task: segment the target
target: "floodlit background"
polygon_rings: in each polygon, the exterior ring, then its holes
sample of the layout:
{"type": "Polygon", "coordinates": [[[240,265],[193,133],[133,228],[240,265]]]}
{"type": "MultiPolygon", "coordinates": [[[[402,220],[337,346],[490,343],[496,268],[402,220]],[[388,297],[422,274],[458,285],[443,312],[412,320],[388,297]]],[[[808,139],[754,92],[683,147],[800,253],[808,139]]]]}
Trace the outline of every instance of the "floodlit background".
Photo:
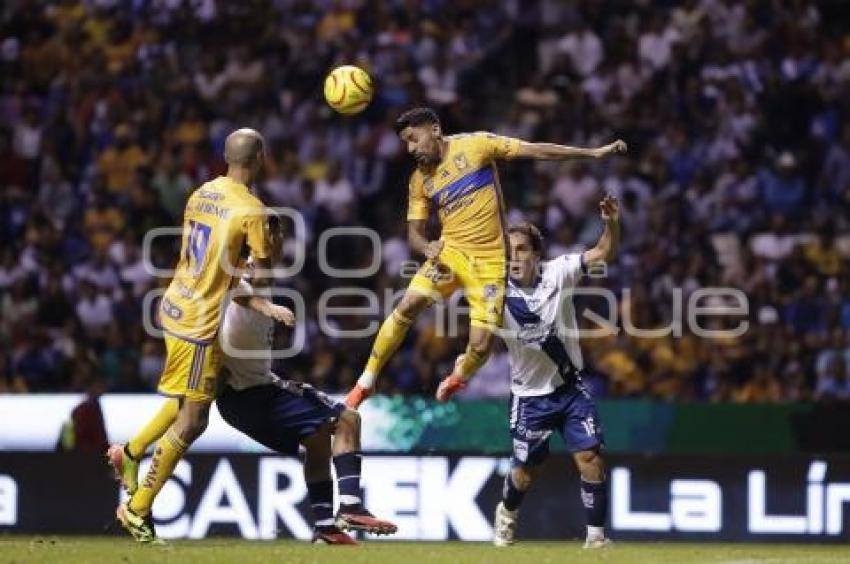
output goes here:
{"type": "MultiPolygon", "coordinates": [[[[98,533],[118,495],[97,458],[109,440],[123,440],[157,405],[153,392],[164,361],[163,343],[143,330],[145,295],[169,282],[149,275],[144,263],[166,270],[176,263],[178,238],[160,237],[143,253],[144,235],[155,228],[179,225],[188,193],[223,170],[222,140],[234,127],[254,126],[269,140],[268,169],[257,191],[266,204],[299,210],[304,229],[289,225],[288,265],[305,249],[304,267],[276,283],[303,296],[305,348],[293,358],[276,362],[276,371],[334,393],[347,392],[364,366],[373,337],[343,338],[328,330],[376,329],[394,292],[407,286],[402,267],[410,259],[404,222],[410,161],[391,128],[394,117],[415,104],[434,106],[448,132],[486,130],[531,140],[590,146],[624,138],[630,153],[603,161],[499,165],[510,220],[529,219],[545,228],[551,256],[593,244],[601,229],[596,203],[605,192],[620,198],[624,241],[607,277],[586,281],[617,296],[614,312],[600,299],[580,299],[584,307],[657,332],[652,337],[628,331],[582,342],[591,384],[599,402],[613,466],[629,473],[628,492],[623,472],[612,500],[613,538],[846,539],[847,467],[850,371],[850,6],[839,0],[662,1],[454,0],[406,1],[6,0],[0,11],[0,530],[98,533]],[[716,317],[703,323],[715,330],[749,324],[741,336],[710,339],[697,336],[676,305],[711,286],[738,289],[746,295],[747,314],[716,317]],[[49,517],[37,467],[56,465],[59,455],[74,458],[83,500],[101,499],[74,524],[49,517]],[[334,115],[321,98],[322,79],[337,64],[359,64],[376,83],[375,99],[363,115],[334,115]],[[365,236],[337,236],[318,246],[322,233],[342,225],[374,229],[382,243],[378,248],[365,236]],[[375,293],[378,308],[343,317],[326,306],[366,306],[363,289],[375,293]],[[338,269],[366,268],[380,258],[380,267],[365,277],[330,276],[322,261],[338,269]],[[697,526],[676,500],[678,491],[697,495],[697,526]],[[327,291],[345,287],[359,291],[323,301],[327,291]],[[35,451],[79,451],[77,455],[26,454],[35,451]]],[[[479,510],[487,527],[507,452],[507,357],[500,349],[455,404],[439,407],[428,400],[466,342],[464,315],[457,335],[442,336],[436,311],[422,316],[378,383],[382,395],[364,406],[366,446],[398,457],[373,459],[378,478],[393,480],[399,471],[421,491],[409,498],[367,492],[371,502],[399,501],[392,511],[417,513],[433,483],[420,481],[428,457],[404,459],[404,453],[432,454],[446,463],[446,481],[469,454],[484,477],[457,478],[485,493],[455,512],[479,510]]],[[[184,507],[195,512],[224,455],[257,450],[214,417],[202,458],[186,462],[204,469],[200,477],[182,478],[166,521],[174,525],[184,507]]],[[[254,455],[243,454],[232,463],[258,530],[262,502],[254,455]]],[[[435,530],[409,525],[409,538],[486,538],[471,512],[435,530]]],[[[554,515],[547,539],[578,534],[580,517],[546,504],[542,495],[530,498],[527,514],[554,515]]],[[[542,489],[576,504],[572,469],[559,457],[542,489]]],[[[276,343],[285,348],[293,336],[282,329],[276,343]]]]}

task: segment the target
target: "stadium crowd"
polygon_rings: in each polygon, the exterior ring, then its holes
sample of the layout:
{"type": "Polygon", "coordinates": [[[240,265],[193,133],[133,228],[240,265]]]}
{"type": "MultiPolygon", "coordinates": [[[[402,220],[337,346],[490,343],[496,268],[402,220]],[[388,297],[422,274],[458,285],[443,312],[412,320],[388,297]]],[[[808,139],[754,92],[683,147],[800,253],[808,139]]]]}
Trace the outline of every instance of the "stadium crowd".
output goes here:
{"type": "MultiPolygon", "coordinates": [[[[326,329],[361,329],[385,313],[335,316],[325,306],[364,305],[362,296],[327,299],[326,290],[350,285],[383,293],[407,286],[400,269],[410,258],[405,240],[406,178],[412,165],[391,128],[398,111],[417,104],[438,107],[448,132],[484,129],[532,140],[594,146],[622,136],[631,147],[625,158],[556,166],[514,162],[501,168],[510,219],[528,218],[545,227],[551,255],[587,245],[600,233],[596,204],[605,191],[621,199],[624,234],[619,256],[605,278],[590,278],[588,285],[611,289],[619,298],[619,319],[657,333],[584,339],[592,384],[600,395],[743,402],[850,399],[850,112],[850,33],[840,25],[850,11],[841,1],[699,0],[673,1],[441,0],[249,0],[242,2],[159,0],[11,0],[0,12],[0,392],[108,390],[119,392],[153,391],[164,359],[163,342],[147,335],[142,325],[148,291],[168,284],[144,269],[142,239],[154,227],[179,225],[187,193],[222,170],[222,139],[236,126],[253,126],[269,140],[268,172],[259,192],[266,204],[298,208],[307,229],[291,229],[287,252],[291,262],[302,245],[307,255],[301,272],[278,283],[304,296],[307,331],[304,351],[281,364],[281,372],[331,391],[347,391],[364,364],[372,336],[342,339],[326,329]],[[365,279],[330,277],[320,268],[318,239],[327,228],[358,225],[376,229],[383,239],[381,268],[365,279]],[[675,305],[703,287],[737,287],[748,296],[749,315],[714,318],[702,324],[715,330],[749,323],[742,336],[699,338],[675,305]],[[336,64],[354,62],[366,68],[378,84],[376,98],[363,116],[334,116],[321,99],[322,78],[336,64]],[[681,337],[663,330],[684,320],[681,337]]],[[[465,340],[441,336],[433,314],[423,317],[379,383],[386,393],[432,393],[465,340]]],[[[373,247],[366,238],[334,236],[326,246],[327,262],[338,269],[370,266],[373,247]]],[[[498,352],[464,395],[505,397],[508,387],[506,355],[498,352]]],[[[158,238],[149,256],[160,269],[174,266],[179,240],[158,238]]],[[[585,298],[584,305],[603,312],[605,300],[585,298]]],[[[281,332],[278,345],[285,346],[292,335],[281,332]]],[[[714,296],[709,305],[734,305],[714,296]]]]}

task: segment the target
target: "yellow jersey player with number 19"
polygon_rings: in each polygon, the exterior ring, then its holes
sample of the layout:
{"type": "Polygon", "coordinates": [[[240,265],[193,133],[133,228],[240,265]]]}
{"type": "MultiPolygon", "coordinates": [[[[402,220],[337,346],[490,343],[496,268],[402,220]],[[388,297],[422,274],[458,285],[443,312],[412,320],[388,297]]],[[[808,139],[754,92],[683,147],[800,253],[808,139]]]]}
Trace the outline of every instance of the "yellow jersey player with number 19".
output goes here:
{"type": "Polygon", "coordinates": [[[494,344],[494,330],[501,325],[506,277],[506,237],[504,225],[504,207],[495,160],[522,158],[558,160],[579,157],[597,158],[626,150],[625,142],[619,140],[603,147],[586,149],[543,143],[533,143],[483,132],[447,136],[443,134],[437,114],[431,108],[416,108],[402,114],[396,122],[396,131],[417,164],[409,185],[408,232],[410,247],[428,259],[413,279],[400,303],[382,325],[376,338],[364,372],[346,398],[346,404],[354,409],[371,394],[378,374],[402,341],[414,319],[438,298],[446,298],[457,289],[463,288],[470,308],[470,337],[465,353],[457,358],[454,371],[441,382],[436,394],[437,400],[446,401],[459,390],[486,360],[494,344]],[[442,230],[440,240],[429,241],[426,232],[427,221],[432,211],[438,214],[442,230]]]}
{"type": "MultiPolygon", "coordinates": [[[[189,197],[184,214],[183,237],[179,260],[173,279],[162,299],[160,318],[164,330],[167,355],[158,390],[169,398],[153,419],[127,445],[114,445],[108,452],[109,461],[132,497],[118,507],[117,518],[136,540],[142,542],[157,541],[150,513],[154,499],[189,446],[205,429],[211,404],[216,395],[216,382],[223,360],[217,337],[225,303],[237,277],[239,261],[245,245],[249,248],[258,272],[271,267],[267,231],[267,215],[264,205],[250,192],[249,187],[262,169],[264,158],[264,141],[259,133],[250,129],[240,129],[229,135],[225,144],[225,159],[228,164],[227,174],[204,184],[189,197]],[[137,477],[138,461],[153,441],[157,441],[149,471],[140,485],[137,477]]],[[[255,278],[255,286],[271,278],[255,278]]]]}

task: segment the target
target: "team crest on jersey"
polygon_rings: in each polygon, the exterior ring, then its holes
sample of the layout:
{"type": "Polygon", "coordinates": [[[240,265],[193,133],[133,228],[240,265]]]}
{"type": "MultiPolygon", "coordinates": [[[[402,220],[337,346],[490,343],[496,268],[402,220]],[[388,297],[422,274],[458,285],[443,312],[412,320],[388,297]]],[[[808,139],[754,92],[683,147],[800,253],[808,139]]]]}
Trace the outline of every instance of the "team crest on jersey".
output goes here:
{"type": "Polygon", "coordinates": [[[425,190],[427,194],[431,194],[434,190],[434,185],[432,177],[429,176],[424,179],[423,184],[425,190]]]}
{"type": "Polygon", "coordinates": [[[445,179],[446,178],[448,178],[451,174],[449,170],[448,169],[444,169],[441,173],[441,177],[445,179]]]}
{"type": "Polygon", "coordinates": [[[462,171],[469,167],[469,164],[466,158],[465,154],[461,153],[454,157],[454,163],[458,170],[458,171],[462,171]]]}
{"type": "Polygon", "coordinates": [[[488,284],[484,286],[484,297],[486,300],[490,300],[494,299],[497,295],[498,291],[498,287],[494,284],[488,284]]]}

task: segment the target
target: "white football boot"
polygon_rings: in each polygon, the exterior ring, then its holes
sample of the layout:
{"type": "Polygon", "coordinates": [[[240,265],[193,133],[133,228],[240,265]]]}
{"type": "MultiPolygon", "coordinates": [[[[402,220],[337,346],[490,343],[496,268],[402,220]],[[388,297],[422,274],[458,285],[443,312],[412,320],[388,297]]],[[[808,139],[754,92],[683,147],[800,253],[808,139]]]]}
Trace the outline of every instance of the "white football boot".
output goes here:
{"type": "Polygon", "coordinates": [[[507,510],[501,501],[497,506],[495,513],[494,524],[494,533],[493,544],[497,547],[506,547],[515,543],[515,533],[517,525],[518,510],[512,511],[507,510]]]}
{"type": "Polygon", "coordinates": [[[608,548],[612,546],[613,542],[609,539],[605,537],[601,537],[597,538],[587,538],[583,546],[584,549],[599,549],[608,548]]]}

